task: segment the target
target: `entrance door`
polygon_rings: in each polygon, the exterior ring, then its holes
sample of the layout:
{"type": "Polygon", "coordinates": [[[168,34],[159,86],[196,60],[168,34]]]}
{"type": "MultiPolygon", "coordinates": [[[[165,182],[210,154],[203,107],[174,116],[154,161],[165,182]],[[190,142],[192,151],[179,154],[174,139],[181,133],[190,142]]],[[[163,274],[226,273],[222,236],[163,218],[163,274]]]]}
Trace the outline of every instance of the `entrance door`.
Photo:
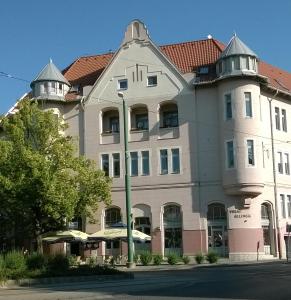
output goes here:
{"type": "Polygon", "coordinates": [[[212,251],[223,257],[227,255],[227,235],[226,226],[220,225],[211,225],[213,226],[208,226],[208,247],[209,251],[212,251]]]}

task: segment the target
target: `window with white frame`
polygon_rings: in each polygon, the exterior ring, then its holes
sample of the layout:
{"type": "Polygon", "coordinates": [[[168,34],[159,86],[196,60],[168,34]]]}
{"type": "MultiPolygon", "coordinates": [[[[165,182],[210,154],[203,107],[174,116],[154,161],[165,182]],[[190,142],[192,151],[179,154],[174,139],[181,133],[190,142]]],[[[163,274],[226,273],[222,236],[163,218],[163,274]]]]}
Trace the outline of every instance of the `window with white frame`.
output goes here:
{"type": "Polygon", "coordinates": [[[141,151],[142,163],[141,171],[142,169],[141,175],[146,176],[150,174],[149,163],[149,151],[141,151]]]}
{"type": "Polygon", "coordinates": [[[161,149],[160,152],[160,173],[163,174],[161,175],[168,174],[168,150],[166,149],[161,149]]]}
{"type": "Polygon", "coordinates": [[[126,79],[120,79],[122,80],[118,80],[118,90],[126,90],[128,87],[128,80],[126,79]]]}
{"type": "Polygon", "coordinates": [[[277,154],[277,158],[278,164],[277,162],[278,166],[278,172],[281,174],[283,174],[283,156],[282,152],[278,151],[277,154]]]}
{"type": "Polygon", "coordinates": [[[160,174],[163,175],[171,173],[172,174],[180,174],[180,149],[178,148],[172,148],[170,149],[160,149],[160,174]]]}
{"type": "Polygon", "coordinates": [[[156,75],[154,76],[148,76],[147,79],[147,86],[156,86],[157,84],[157,77],[156,75]]]}
{"type": "Polygon", "coordinates": [[[102,154],[101,157],[101,167],[104,172],[106,176],[109,176],[109,154],[102,154]]]}
{"type": "Polygon", "coordinates": [[[226,156],[227,164],[227,168],[234,168],[234,143],[231,139],[231,141],[227,141],[226,144],[226,156]]]}
{"type": "Polygon", "coordinates": [[[225,97],[225,119],[228,120],[232,119],[233,115],[232,110],[232,103],[231,94],[226,94],[225,97]]]}
{"type": "Polygon", "coordinates": [[[290,171],[289,158],[289,153],[284,153],[284,159],[285,173],[286,175],[290,175],[290,171]]]}
{"type": "Polygon", "coordinates": [[[180,173],[180,157],[179,148],[173,148],[175,149],[171,149],[172,159],[172,173],[176,174],[180,173]]]}
{"type": "Polygon", "coordinates": [[[277,130],[280,130],[280,111],[279,107],[275,107],[275,125],[277,130]]]}
{"type": "Polygon", "coordinates": [[[136,151],[134,152],[130,152],[130,172],[131,170],[130,175],[133,176],[138,176],[138,152],[136,151]]]}
{"type": "Polygon", "coordinates": [[[111,153],[113,154],[103,153],[105,154],[101,154],[101,168],[105,173],[106,176],[114,177],[115,178],[119,178],[120,176],[120,153],[111,153]]]}
{"type": "Polygon", "coordinates": [[[252,106],[252,101],[251,94],[250,92],[246,92],[244,93],[245,99],[245,113],[246,117],[250,117],[249,118],[253,117],[252,106]]]}
{"type": "Polygon", "coordinates": [[[286,110],[284,109],[281,110],[282,120],[282,130],[286,132],[287,132],[287,119],[286,110]]]}
{"type": "Polygon", "coordinates": [[[281,214],[282,218],[286,218],[286,214],[285,203],[285,196],[284,194],[280,194],[280,198],[281,210],[281,214]]]}
{"type": "Polygon", "coordinates": [[[248,139],[247,142],[247,151],[248,165],[250,166],[254,166],[255,164],[254,146],[254,141],[250,139],[248,139]]]}
{"type": "Polygon", "coordinates": [[[112,154],[113,162],[113,177],[117,178],[120,177],[120,153],[114,153],[112,154]]]}
{"type": "Polygon", "coordinates": [[[288,217],[291,218],[291,195],[287,195],[287,203],[288,213],[288,217]]]}

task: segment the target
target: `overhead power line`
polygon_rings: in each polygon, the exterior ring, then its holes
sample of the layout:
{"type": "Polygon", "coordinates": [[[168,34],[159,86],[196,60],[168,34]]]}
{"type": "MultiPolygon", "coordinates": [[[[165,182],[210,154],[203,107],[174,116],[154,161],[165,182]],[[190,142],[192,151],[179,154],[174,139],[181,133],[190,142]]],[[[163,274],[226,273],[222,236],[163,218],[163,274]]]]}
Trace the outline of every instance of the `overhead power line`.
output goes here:
{"type": "Polygon", "coordinates": [[[14,76],[5,72],[0,71],[0,76],[13,79],[29,83],[31,82],[25,79],[14,76]]]}

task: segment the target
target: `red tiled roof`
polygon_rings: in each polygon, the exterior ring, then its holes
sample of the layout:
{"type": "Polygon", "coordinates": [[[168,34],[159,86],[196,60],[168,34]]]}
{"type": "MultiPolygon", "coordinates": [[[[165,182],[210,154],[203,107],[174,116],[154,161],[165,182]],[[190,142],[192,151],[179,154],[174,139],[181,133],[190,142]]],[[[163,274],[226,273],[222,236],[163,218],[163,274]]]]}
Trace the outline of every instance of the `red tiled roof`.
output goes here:
{"type": "Polygon", "coordinates": [[[206,39],[208,40],[203,40],[188,42],[177,44],[162,46],[160,48],[162,51],[176,66],[182,73],[187,73],[191,72],[199,66],[203,66],[213,64],[218,58],[223,49],[220,44],[220,43],[215,40],[211,39],[206,39]]]}
{"type": "Polygon", "coordinates": [[[64,75],[71,84],[74,85],[78,84],[83,86],[88,85],[93,85],[102,72],[109,62],[113,55],[111,52],[107,54],[99,55],[84,57],[80,57],[67,68],[63,72],[64,75]]]}
{"type": "MultiPolygon", "coordinates": [[[[218,41],[213,39],[207,39],[205,40],[193,41],[170,45],[166,45],[159,47],[162,51],[182,73],[189,73],[196,69],[200,66],[213,65],[216,61],[225,47],[225,45],[218,41]]],[[[89,85],[93,85],[104,69],[107,66],[114,54],[112,53],[85,57],[80,57],[63,71],[63,74],[72,85],[79,85],[84,86],[89,85]]],[[[263,62],[259,62],[259,72],[260,74],[269,78],[270,85],[281,90],[291,92],[291,74],[278,68],[263,62]]]]}
{"type": "Polygon", "coordinates": [[[262,61],[260,61],[259,64],[259,74],[269,78],[269,85],[270,85],[275,88],[279,89],[283,91],[291,92],[291,74],[288,72],[280,69],[262,61]]]}

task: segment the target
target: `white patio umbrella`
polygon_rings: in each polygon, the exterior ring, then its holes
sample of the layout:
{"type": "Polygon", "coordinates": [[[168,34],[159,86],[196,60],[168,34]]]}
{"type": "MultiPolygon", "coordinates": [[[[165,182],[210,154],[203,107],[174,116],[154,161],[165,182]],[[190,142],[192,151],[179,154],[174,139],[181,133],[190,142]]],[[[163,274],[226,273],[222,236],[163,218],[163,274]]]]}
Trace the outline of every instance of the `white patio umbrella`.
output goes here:
{"type": "Polygon", "coordinates": [[[86,242],[88,238],[88,234],[81,231],[75,230],[66,230],[64,231],[57,231],[49,232],[42,234],[42,240],[49,243],[66,242],[74,242],[74,241],[78,242],[78,241],[82,242],[86,242]]]}
{"type": "MultiPolygon", "coordinates": [[[[127,239],[127,229],[125,228],[108,228],[96,232],[88,236],[88,240],[96,240],[102,241],[117,240],[117,239],[126,241],[127,239]]],[[[139,241],[141,242],[150,241],[152,237],[140,231],[136,230],[132,230],[132,236],[134,241],[139,241]]]]}

